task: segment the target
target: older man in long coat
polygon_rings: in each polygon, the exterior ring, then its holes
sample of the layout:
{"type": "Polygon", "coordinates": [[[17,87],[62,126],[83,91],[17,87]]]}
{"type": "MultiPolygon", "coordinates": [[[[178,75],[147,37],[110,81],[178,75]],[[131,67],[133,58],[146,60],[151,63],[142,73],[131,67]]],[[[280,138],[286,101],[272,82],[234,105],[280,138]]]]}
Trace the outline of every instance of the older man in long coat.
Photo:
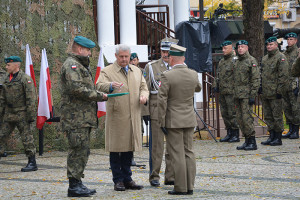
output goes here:
{"type": "Polygon", "coordinates": [[[113,64],[106,67],[102,70],[97,85],[98,90],[109,93],[130,93],[124,96],[110,97],[108,100],[106,106],[106,120],[105,137],[106,151],[110,152],[110,162],[113,176],[113,180],[115,184],[114,189],[117,191],[123,191],[126,189],[133,189],[138,190],[144,187],[136,184],[131,177],[132,173],[130,167],[133,154],[133,151],[140,151],[142,148],[141,123],[140,117],[141,115],[141,108],[147,101],[149,94],[145,80],[139,68],[133,65],[129,64],[130,56],[130,48],[126,45],[118,45],[115,54],[117,60],[113,64]]]}

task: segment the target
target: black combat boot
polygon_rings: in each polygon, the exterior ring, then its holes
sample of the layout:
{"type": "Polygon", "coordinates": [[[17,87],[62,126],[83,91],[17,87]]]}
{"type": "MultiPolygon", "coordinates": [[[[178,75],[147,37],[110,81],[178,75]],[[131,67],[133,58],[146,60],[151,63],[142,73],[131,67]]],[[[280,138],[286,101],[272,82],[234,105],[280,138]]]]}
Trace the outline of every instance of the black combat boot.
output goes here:
{"type": "Polygon", "coordinates": [[[230,143],[237,142],[240,142],[239,135],[239,129],[234,129],[236,130],[232,130],[231,138],[227,141],[230,143]]]}
{"type": "Polygon", "coordinates": [[[236,149],[239,150],[245,150],[245,148],[248,144],[249,140],[249,138],[245,138],[245,141],[242,145],[237,147],[236,149]]]}
{"type": "Polygon", "coordinates": [[[28,159],[28,165],[27,163],[26,167],[22,168],[21,171],[24,172],[36,171],[38,170],[36,162],[35,155],[31,156],[29,156],[28,159]]]}
{"type": "Polygon", "coordinates": [[[96,190],[94,189],[90,189],[88,188],[84,185],[83,184],[81,180],[79,180],[80,187],[83,189],[87,189],[90,193],[92,195],[96,193],[96,190]]]}
{"type": "Polygon", "coordinates": [[[83,188],[82,185],[81,181],[74,178],[69,178],[69,184],[68,193],[68,197],[89,197],[91,195],[90,190],[86,189],[88,188],[83,188]]]}
{"type": "Polygon", "coordinates": [[[227,141],[231,138],[232,132],[233,130],[229,128],[228,130],[227,128],[227,135],[222,139],[220,139],[220,142],[229,142],[227,141]]]}
{"type": "Polygon", "coordinates": [[[265,141],[261,142],[262,145],[270,145],[270,141],[271,142],[274,140],[275,134],[274,130],[270,130],[269,133],[270,133],[269,138],[265,141]]]}
{"type": "Polygon", "coordinates": [[[289,139],[298,139],[299,137],[299,125],[293,125],[293,132],[289,137],[289,139]]]}
{"type": "Polygon", "coordinates": [[[255,138],[255,136],[251,136],[248,140],[248,144],[247,145],[244,149],[245,150],[257,150],[257,146],[255,138]]]}
{"type": "Polygon", "coordinates": [[[289,126],[289,132],[283,135],[282,134],[282,138],[285,138],[283,139],[288,138],[289,138],[289,137],[293,132],[294,125],[290,123],[289,126]]]}
{"type": "Polygon", "coordinates": [[[282,139],[281,141],[282,136],[282,132],[274,132],[274,140],[270,142],[270,145],[273,146],[277,146],[282,145],[282,139]]]}

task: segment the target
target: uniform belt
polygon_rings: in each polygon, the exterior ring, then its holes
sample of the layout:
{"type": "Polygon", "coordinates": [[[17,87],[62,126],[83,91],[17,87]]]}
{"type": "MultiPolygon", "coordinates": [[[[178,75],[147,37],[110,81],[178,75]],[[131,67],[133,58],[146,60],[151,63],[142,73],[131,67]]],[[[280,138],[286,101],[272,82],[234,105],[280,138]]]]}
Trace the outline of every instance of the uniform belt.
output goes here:
{"type": "Polygon", "coordinates": [[[158,94],[158,91],[150,91],[150,94],[158,94]]]}

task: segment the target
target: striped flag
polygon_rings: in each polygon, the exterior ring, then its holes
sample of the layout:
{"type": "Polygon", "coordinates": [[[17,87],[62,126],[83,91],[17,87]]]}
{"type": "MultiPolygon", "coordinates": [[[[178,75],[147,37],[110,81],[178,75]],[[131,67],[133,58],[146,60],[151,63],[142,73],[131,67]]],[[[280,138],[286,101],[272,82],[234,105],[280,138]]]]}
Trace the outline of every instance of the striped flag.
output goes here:
{"type": "Polygon", "coordinates": [[[46,49],[43,49],[42,51],[41,68],[40,73],[39,92],[38,109],[37,120],[36,125],[38,129],[42,129],[45,122],[52,117],[52,103],[51,86],[51,82],[49,69],[46,52],[46,49]]]}
{"type": "MultiPolygon", "coordinates": [[[[102,49],[100,49],[100,51],[98,60],[97,71],[96,69],[95,83],[95,85],[100,75],[101,71],[104,67],[104,61],[102,49]]],[[[97,102],[98,106],[97,117],[99,118],[105,115],[106,115],[106,103],[104,102],[97,102]]]]}
{"type": "Polygon", "coordinates": [[[37,87],[36,82],[33,66],[30,50],[29,46],[30,45],[26,44],[26,58],[25,69],[25,73],[31,77],[34,83],[34,86],[37,87]]]}

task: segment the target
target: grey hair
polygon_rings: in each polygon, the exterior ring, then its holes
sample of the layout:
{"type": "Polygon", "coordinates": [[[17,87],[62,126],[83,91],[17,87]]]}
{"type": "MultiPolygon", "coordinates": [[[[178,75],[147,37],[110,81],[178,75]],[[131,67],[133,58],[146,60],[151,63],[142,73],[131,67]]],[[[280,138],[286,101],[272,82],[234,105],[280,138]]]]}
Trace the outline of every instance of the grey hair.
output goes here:
{"type": "Polygon", "coordinates": [[[116,46],[116,51],[114,52],[118,55],[120,51],[129,51],[129,54],[131,54],[131,50],[129,46],[124,44],[119,44],[116,46]]]}

